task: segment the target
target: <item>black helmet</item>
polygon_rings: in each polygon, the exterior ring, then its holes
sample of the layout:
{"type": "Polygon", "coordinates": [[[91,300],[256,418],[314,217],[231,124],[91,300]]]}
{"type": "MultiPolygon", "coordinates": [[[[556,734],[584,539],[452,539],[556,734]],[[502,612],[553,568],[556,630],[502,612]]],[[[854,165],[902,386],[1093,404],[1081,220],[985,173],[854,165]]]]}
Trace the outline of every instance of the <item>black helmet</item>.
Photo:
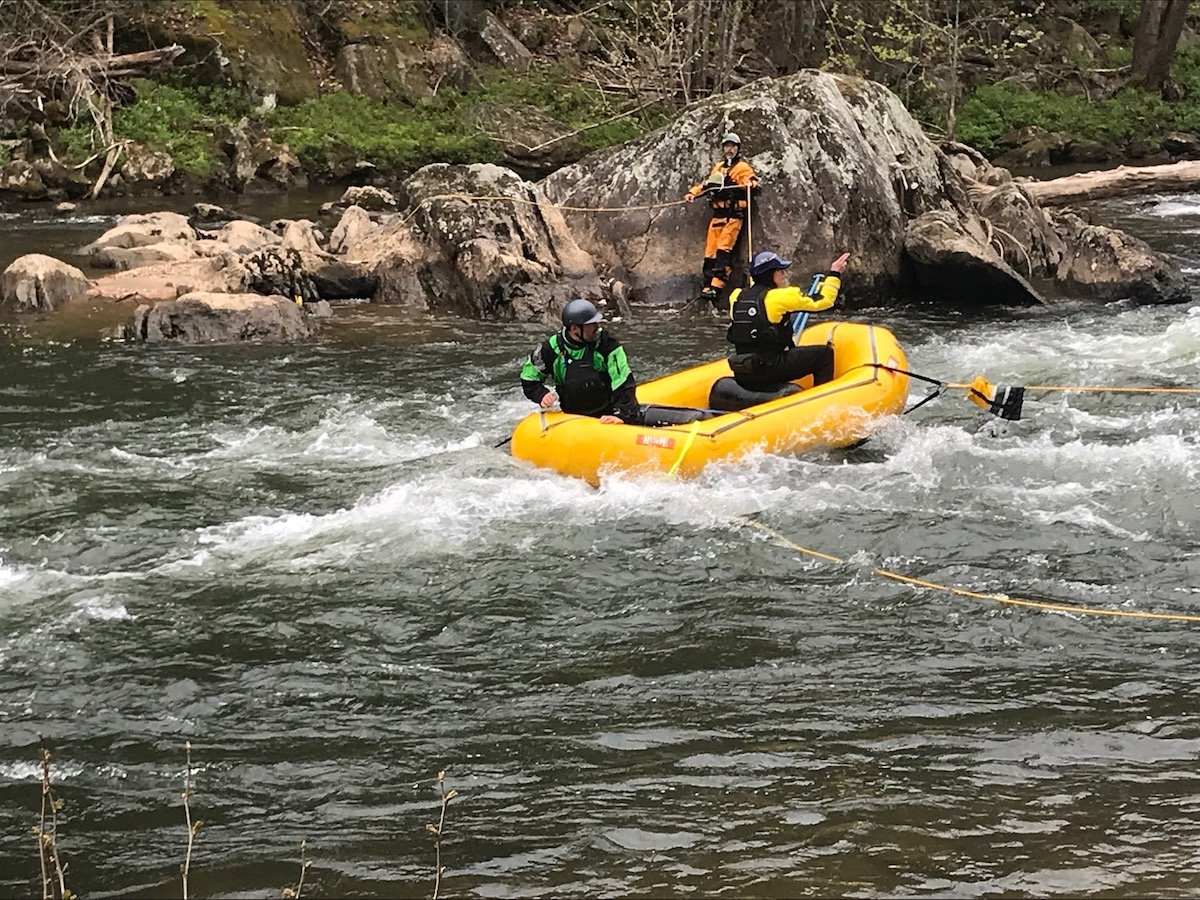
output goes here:
{"type": "Polygon", "coordinates": [[[564,307],[562,313],[562,322],[564,326],[593,324],[603,321],[603,316],[591,302],[582,298],[577,298],[569,301],[564,307]]]}
{"type": "Polygon", "coordinates": [[[780,257],[775,253],[768,251],[764,251],[755,255],[750,266],[750,275],[756,278],[766,275],[775,270],[790,268],[791,262],[780,257]]]}

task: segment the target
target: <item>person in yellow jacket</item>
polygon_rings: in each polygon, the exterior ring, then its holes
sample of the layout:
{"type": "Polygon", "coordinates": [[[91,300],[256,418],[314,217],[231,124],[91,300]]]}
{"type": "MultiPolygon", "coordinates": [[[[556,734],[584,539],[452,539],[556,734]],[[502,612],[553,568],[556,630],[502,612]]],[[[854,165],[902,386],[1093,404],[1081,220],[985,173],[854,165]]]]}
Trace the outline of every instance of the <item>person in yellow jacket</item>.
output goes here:
{"type": "Polygon", "coordinates": [[[815,386],[832,380],[834,368],[833,347],[825,345],[796,347],[794,343],[795,315],[827,310],[833,306],[840,290],[840,277],[849,259],[849,253],[842,254],[829,267],[829,272],[821,278],[815,298],[788,283],[791,262],[768,250],[755,255],[750,267],[753,284],[745,289],[735,289],[730,296],[730,322],[726,338],[735,347],[728,360],[738,386],[753,391],[774,391],[785,383],[811,375],[815,386]]]}
{"type": "Polygon", "coordinates": [[[684,201],[689,203],[703,195],[709,196],[712,214],[708,228],[702,272],[703,286],[699,299],[708,299],[718,309],[719,295],[730,277],[734,250],[749,208],[748,191],[759,186],[752,166],[740,154],[741,139],[735,132],[728,132],[722,139],[722,158],[715,162],[706,180],[691,187],[684,195],[684,201]]]}

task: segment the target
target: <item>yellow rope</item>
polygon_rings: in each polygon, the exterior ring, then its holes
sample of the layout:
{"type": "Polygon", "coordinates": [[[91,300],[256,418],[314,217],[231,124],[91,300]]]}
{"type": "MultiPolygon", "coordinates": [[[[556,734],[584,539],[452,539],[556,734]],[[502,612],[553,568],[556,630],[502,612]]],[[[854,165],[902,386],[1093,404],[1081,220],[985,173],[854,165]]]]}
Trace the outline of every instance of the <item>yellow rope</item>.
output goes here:
{"type": "Polygon", "coordinates": [[[695,438],[700,424],[700,420],[695,420],[692,424],[689,434],[678,456],[668,471],[668,476],[675,476],[679,468],[682,461],[691,447],[695,438]]]}
{"type": "Polygon", "coordinates": [[[537,206],[545,204],[560,210],[587,212],[617,212],[657,210],[684,204],[683,199],[653,204],[612,207],[591,207],[556,204],[547,199],[541,200],[499,195],[475,195],[463,193],[450,193],[428,197],[419,201],[406,217],[404,221],[413,216],[420,208],[439,201],[457,201],[469,203],[488,201],[507,202],[537,206]]]}
{"type": "Polygon", "coordinates": [[[1026,390],[1031,390],[1073,392],[1095,392],[1163,394],[1200,394],[1200,388],[1194,387],[1149,387],[1127,386],[1083,386],[1041,385],[1031,384],[1025,386],[1026,390]]]}
{"type": "MultiPolygon", "coordinates": [[[[957,596],[1046,611],[1110,617],[1160,620],[1183,622],[1200,622],[1200,615],[1181,613],[1162,613],[1134,610],[1124,610],[1040,601],[986,592],[979,592],[945,585],[905,575],[885,569],[873,568],[873,573],[880,577],[916,587],[950,593],[957,596]]],[[[745,519],[745,523],[768,535],[785,546],[799,553],[834,563],[845,563],[843,559],[798,545],[776,530],[753,520],[745,519]]]]}
{"type": "MultiPolygon", "coordinates": [[[[1072,386],[1066,385],[1049,385],[1029,384],[1022,386],[1029,391],[1038,391],[1114,393],[1174,394],[1195,395],[1200,394],[1200,387],[1101,386],[1095,385],[1072,386]]],[[[949,388],[971,390],[974,385],[969,383],[943,382],[944,387],[949,388]]]]}

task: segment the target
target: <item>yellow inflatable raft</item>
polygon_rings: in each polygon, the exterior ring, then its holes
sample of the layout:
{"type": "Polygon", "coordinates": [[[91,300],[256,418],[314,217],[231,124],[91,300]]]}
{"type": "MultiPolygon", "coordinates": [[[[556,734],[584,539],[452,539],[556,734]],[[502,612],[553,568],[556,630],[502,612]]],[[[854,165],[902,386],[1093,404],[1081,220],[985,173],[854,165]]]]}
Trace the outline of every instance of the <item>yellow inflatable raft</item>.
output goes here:
{"type": "Polygon", "coordinates": [[[860,323],[828,322],[804,330],[799,345],[831,343],[834,348],[834,380],[820,386],[800,389],[812,380],[807,378],[774,394],[754,394],[738,388],[724,358],[638,385],[638,401],[666,419],[688,417],[686,409],[705,410],[706,418],[688,423],[655,427],[600,423],[597,419],[558,412],[533,412],[518,424],[512,435],[512,456],[596,484],[605,470],[661,471],[691,478],[713,461],[733,458],[759,448],[774,454],[848,446],[870,435],[880,417],[902,413],[908,393],[908,377],[881,367],[907,369],[906,356],[893,335],[885,328],[860,323]]]}

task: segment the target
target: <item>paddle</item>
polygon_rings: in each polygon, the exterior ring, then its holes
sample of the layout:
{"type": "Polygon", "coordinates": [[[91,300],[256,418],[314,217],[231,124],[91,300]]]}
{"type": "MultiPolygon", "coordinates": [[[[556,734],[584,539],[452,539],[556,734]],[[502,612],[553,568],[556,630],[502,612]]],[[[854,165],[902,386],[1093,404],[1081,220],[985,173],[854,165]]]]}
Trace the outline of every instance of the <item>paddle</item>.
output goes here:
{"type": "Polygon", "coordinates": [[[1021,419],[1025,387],[994,385],[982,376],[977,376],[969,383],[947,382],[917,373],[880,363],[866,363],[864,366],[878,368],[896,374],[901,374],[934,385],[935,389],[925,398],[904,412],[909,413],[950,389],[961,389],[967,391],[967,399],[981,408],[1002,419],[1016,421],[1021,419]]]}

